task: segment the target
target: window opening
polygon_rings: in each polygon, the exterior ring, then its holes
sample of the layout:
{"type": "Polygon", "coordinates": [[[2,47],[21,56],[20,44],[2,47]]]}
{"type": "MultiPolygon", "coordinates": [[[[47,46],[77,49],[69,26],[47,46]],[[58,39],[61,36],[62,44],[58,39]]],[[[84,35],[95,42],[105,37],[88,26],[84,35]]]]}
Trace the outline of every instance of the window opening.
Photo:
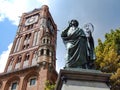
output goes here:
{"type": "Polygon", "coordinates": [[[36,78],[32,78],[31,80],[30,78],[30,86],[37,84],[36,83],[36,78]]]}

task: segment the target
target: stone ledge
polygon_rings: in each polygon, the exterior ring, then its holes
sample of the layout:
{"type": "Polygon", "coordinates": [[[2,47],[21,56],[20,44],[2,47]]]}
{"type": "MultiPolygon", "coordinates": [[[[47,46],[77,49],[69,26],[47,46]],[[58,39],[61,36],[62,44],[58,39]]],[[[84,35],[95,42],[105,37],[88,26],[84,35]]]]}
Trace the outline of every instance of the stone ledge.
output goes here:
{"type": "Polygon", "coordinates": [[[56,89],[54,90],[61,90],[62,85],[67,82],[67,80],[82,81],[98,82],[106,84],[109,83],[109,79],[111,75],[112,74],[109,74],[103,73],[97,70],[93,70],[81,69],[69,68],[64,69],[60,70],[60,71],[57,82],[56,87],[56,89]]]}

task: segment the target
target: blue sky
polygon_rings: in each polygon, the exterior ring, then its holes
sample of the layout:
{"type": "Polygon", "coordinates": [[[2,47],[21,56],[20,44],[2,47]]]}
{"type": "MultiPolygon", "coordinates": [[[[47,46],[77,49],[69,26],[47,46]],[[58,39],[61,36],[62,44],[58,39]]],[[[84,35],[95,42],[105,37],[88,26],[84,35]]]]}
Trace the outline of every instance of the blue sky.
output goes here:
{"type": "Polygon", "coordinates": [[[20,17],[22,13],[30,11],[34,9],[35,8],[39,8],[43,5],[45,4],[49,6],[49,9],[52,15],[54,20],[57,25],[59,32],[58,30],[57,47],[57,69],[59,72],[59,69],[64,67],[65,46],[64,45],[61,39],[60,35],[62,30],[63,30],[67,27],[68,23],[71,19],[77,19],[79,22],[79,27],[81,28],[87,23],[91,23],[93,24],[95,29],[93,33],[94,41],[95,41],[95,45],[97,45],[97,41],[99,37],[100,38],[104,41],[104,34],[108,32],[112,29],[120,28],[120,0],[0,0],[0,72],[3,71],[8,55],[9,52],[17,30],[17,26],[19,21],[19,17],[20,17]]]}

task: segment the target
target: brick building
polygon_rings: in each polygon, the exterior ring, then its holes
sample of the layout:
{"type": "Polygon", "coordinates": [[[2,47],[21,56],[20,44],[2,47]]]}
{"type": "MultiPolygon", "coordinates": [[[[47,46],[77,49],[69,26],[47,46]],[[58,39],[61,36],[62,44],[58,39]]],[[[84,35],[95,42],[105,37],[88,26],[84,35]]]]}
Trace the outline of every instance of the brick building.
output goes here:
{"type": "Polygon", "coordinates": [[[57,27],[49,11],[49,10],[48,6],[44,5],[42,7],[38,9],[34,9],[33,11],[27,13],[23,13],[20,20],[18,27],[18,28],[13,44],[11,51],[9,55],[7,63],[5,68],[4,73],[0,74],[0,90],[44,90],[45,86],[45,82],[49,79],[50,83],[55,83],[57,78],[56,65],[56,47],[57,31],[57,27]]]}

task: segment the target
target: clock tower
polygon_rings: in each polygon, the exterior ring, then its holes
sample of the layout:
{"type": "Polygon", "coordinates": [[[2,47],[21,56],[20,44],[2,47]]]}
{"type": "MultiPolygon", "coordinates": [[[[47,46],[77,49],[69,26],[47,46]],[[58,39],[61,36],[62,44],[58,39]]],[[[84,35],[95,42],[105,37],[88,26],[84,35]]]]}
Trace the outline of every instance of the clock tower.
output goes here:
{"type": "Polygon", "coordinates": [[[7,63],[5,68],[4,73],[0,74],[0,90],[44,90],[45,86],[45,82],[49,80],[50,84],[55,84],[57,78],[56,65],[56,47],[57,31],[57,27],[49,11],[49,10],[48,6],[44,5],[42,7],[38,9],[34,9],[33,11],[25,13],[22,15],[19,23],[18,28],[13,44],[11,51],[9,55],[7,63]]]}

